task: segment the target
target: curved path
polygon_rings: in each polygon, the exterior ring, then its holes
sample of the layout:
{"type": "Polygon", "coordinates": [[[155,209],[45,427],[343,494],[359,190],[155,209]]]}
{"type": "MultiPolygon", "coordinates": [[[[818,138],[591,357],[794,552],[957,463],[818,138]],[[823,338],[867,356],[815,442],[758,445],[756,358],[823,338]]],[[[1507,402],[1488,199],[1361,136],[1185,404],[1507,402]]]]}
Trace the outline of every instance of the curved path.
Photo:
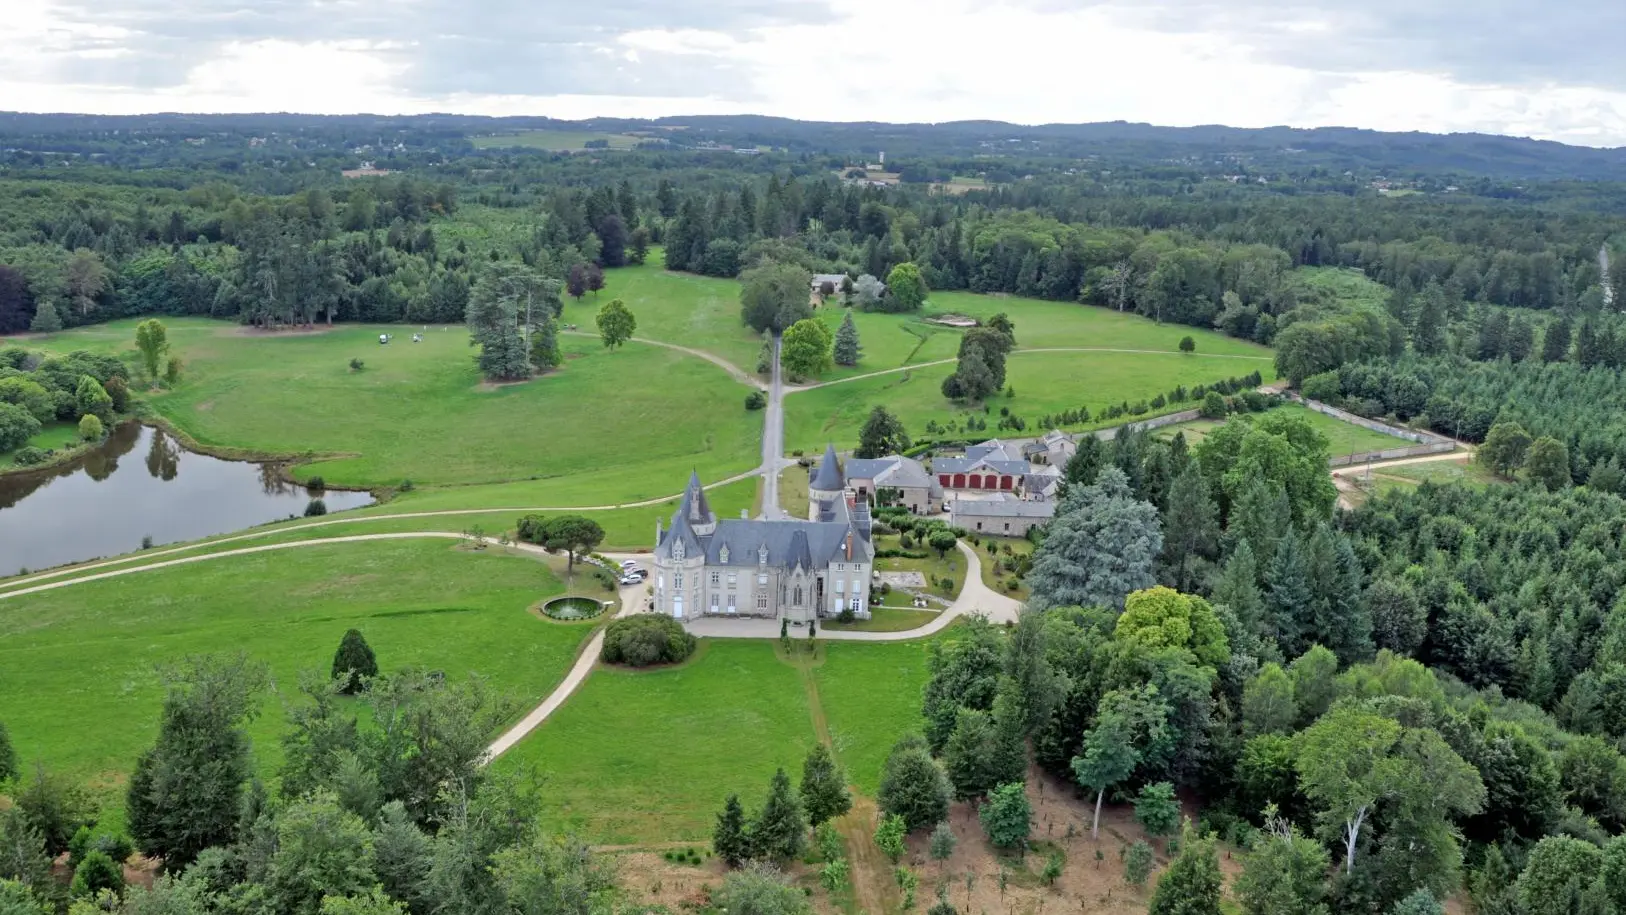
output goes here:
{"type": "MultiPolygon", "coordinates": [[[[1014,349],[1008,355],[1012,357],[1026,354],[1049,353],[1106,353],[1156,355],[1186,355],[1195,358],[1220,359],[1234,359],[1256,361],[1270,361],[1272,357],[1231,354],[1182,354],[1171,351],[1094,347],[1042,347],[1040,348],[1014,349]]],[[[813,384],[787,387],[785,393],[795,393],[933,366],[957,363],[957,359],[941,359],[925,362],[910,364],[813,384]]]]}
{"type": "MultiPolygon", "coordinates": [[[[320,521],[303,522],[250,533],[227,536],[159,550],[149,550],[85,564],[73,565],[8,580],[0,580],[0,596],[5,596],[7,588],[35,583],[78,573],[204,549],[221,544],[257,539],[336,525],[377,521],[459,516],[492,513],[524,513],[604,511],[660,505],[680,498],[682,493],[618,505],[535,507],[501,507],[410,512],[348,517],[333,517],[320,521]]],[[[764,469],[760,466],[704,486],[708,490],[747,480],[762,473],[764,469]]]]}
{"type": "MultiPolygon", "coordinates": [[[[738,381],[749,386],[765,391],[769,391],[769,385],[758,378],[719,356],[704,350],[652,339],[634,336],[631,341],[674,350],[703,359],[722,368],[738,381]]],[[[583,331],[560,331],[564,335],[596,337],[598,335],[583,331]]]]}

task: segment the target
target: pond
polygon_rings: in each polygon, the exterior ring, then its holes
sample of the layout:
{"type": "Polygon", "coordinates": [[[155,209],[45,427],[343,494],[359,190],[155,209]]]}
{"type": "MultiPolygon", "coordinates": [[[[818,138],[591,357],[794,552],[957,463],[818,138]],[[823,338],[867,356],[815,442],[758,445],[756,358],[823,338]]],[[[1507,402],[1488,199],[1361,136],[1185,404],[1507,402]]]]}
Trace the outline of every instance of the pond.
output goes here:
{"type": "MultiPolygon", "coordinates": [[[[185,450],[174,438],[155,428],[128,422],[115,428],[105,442],[70,463],[37,472],[0,476],[0,576],[136,551],[149,536],[153,546],[218,535],[303,514],[312,497],[303,486],[282,480],[277,465],[224,460],[185,450]]],[[[329,490],[321,495],[329,513],[373,503],[370,493],[329,490]]]]}

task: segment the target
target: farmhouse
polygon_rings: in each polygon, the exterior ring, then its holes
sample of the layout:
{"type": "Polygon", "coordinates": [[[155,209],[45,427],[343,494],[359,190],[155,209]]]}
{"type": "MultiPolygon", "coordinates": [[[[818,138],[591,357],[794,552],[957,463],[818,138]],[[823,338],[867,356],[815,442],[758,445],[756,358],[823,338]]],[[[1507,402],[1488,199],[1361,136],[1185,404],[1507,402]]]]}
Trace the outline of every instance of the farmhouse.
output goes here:
{"type": "Polygon", "coordinates": [[[1054,516],[1056,502],[1029,500],[1006,496],[993,498],[975,499],[956,499],[950,503],[950,521],[953,526],[963,528],[969,532],[1024,538],[1033,527],[1045,524],[1054,516]]]}
{"type": "Polygon", "coordinates": [[[816,294],[822,294],[824,284],[828,283],[833,291],[839,293],[848,278],[845,274],[813,274],[810,283],[810,291],[816,294]]]}
{"type": "Polygon", "coordinates": [[[861,501],[906,507],[915,515],[933,515],[943,511],[943,488],[937,478],[919,461],[898,454],[874,459],[853,459],[848,461],[845,474],[847,489],[861,501]]]}
{"type": "Polygon", "coordinates": [[[809,491],[809,520],[718,519],[710,508],[697,475],[692,476],[669,527],[656,529],[654,604],[656,611],[681,620],[713,615],[779,618],[801,623],[850,611],[856,618],[869,619],[869,587],[874,558],[868,504],[846,493],[833,447],[828,449],[809,491]]]}

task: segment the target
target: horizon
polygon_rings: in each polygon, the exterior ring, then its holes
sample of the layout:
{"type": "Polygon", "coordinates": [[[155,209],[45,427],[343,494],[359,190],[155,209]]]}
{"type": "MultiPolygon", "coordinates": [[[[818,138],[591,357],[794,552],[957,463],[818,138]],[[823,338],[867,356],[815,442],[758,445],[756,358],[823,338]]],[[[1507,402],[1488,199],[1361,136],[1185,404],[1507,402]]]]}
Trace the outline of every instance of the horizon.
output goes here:
{"type": "Polygon", "coordinates": [[[1606,0],[1576,0],[1555,11],[1537,0],[1508,0],[1493,11],[1462,0],[1419,4],[1388,0],[1360,10],[1309,0],[1284,10],[1268,0],[1156,0],[1148,4],[1093,0],[1065,9],[1050,0],[1007,0],[994,7],[949,0],[924,17],[906,0],[671,0],[664,4],[611,0],[587,10],[554,2],[428,0],[392,11],[291,0],[260,0],[223,7],[193,0],[44,0],[0,25],[0,39],[16,51],[0,64],[0,95],[21,112],[104,114],[367,113],[554,117],[564,120],[771,113],[804,121],[914,123],[994,120],[1028,126],[1122,121],[1174,126],[1347,127],[1385,132],[1479,133],[1602,148],[1626,147],[1626,71],[1612,55],[1626,40],[1626,6],[1606,0]]]}

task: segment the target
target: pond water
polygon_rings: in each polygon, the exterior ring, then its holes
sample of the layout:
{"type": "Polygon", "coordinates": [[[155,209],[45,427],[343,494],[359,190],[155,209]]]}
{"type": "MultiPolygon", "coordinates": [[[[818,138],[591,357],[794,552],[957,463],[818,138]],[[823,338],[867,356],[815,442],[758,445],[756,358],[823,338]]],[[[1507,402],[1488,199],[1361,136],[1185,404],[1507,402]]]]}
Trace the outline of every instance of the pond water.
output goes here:
{"type": "MultiPolygon", "coordinates": [[[[103,444],[70,463],[35,473],[0,476],[0,576],[136,551],[148,536],[154,546],[222,534],[302,514],[312,497],[303,486],[281,480],[276,465],[224,460],[185,450],[174,438],[155,428],[128,423],[116,427],[103,444]]],[[[329,513],[373,503],[369,493],[329,490],[321,495],[329,513]]]]}

